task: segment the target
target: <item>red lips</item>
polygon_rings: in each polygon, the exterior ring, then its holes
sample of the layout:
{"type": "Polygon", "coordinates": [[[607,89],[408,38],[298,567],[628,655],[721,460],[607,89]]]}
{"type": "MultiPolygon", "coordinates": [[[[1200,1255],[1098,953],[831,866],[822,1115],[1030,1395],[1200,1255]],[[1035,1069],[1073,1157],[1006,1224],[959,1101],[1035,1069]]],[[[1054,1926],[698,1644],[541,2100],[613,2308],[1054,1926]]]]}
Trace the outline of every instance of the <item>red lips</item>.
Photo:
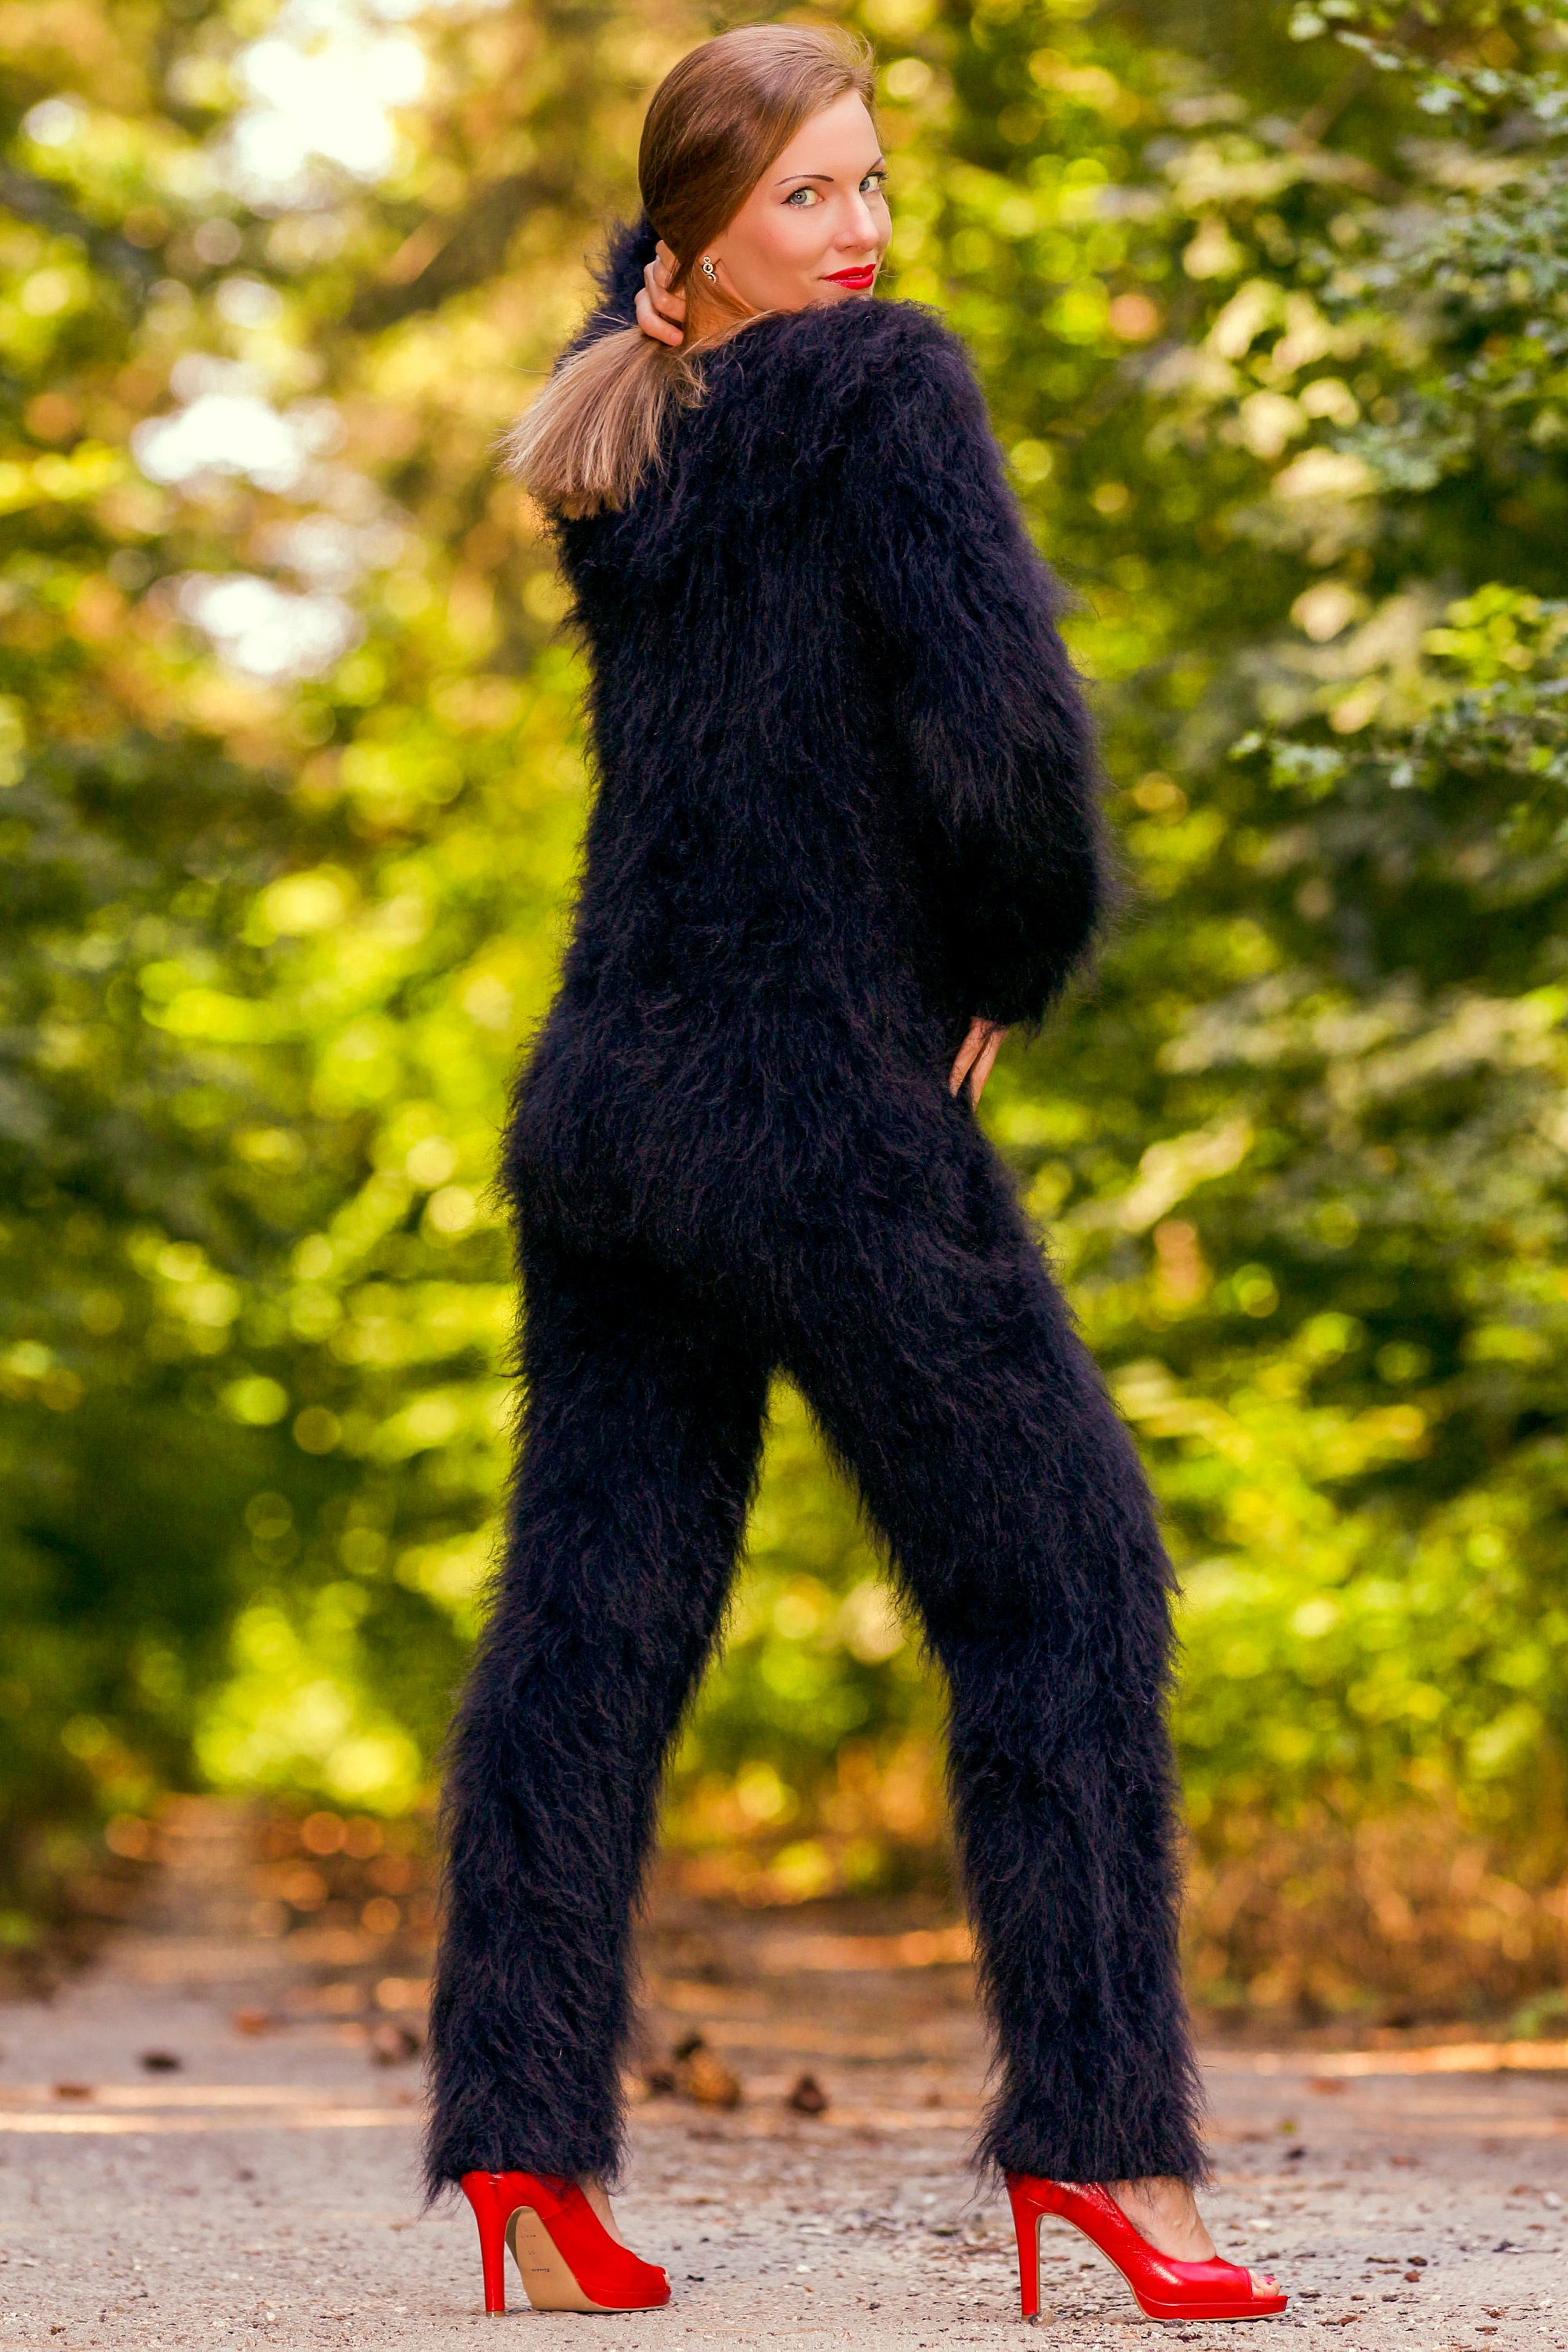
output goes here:
{"type": "Polygon", "coordinates": [[[871,286],[876,275],[877,265],[872,263],[845,269],[828,276],[826,282],[837,283],[851,290],[866,290],[871,286]]]}

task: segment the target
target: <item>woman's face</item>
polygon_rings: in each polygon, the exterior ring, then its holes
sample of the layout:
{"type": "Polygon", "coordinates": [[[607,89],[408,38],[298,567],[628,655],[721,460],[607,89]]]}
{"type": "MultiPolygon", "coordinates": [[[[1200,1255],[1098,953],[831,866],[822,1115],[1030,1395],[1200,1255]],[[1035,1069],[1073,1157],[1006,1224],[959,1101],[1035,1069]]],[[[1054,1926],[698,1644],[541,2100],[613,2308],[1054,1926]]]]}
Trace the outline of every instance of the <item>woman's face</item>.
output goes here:
{"type": "Polygon", "coordinates": [[[859,95],[851,91],[809,119],[769,167],[732,221],[707,248],[719,271],[718,284],[753,310],[794,310],[869,294],[890,236],[890,220],[883,185],[885,167],[870,116],[859,95]]]}

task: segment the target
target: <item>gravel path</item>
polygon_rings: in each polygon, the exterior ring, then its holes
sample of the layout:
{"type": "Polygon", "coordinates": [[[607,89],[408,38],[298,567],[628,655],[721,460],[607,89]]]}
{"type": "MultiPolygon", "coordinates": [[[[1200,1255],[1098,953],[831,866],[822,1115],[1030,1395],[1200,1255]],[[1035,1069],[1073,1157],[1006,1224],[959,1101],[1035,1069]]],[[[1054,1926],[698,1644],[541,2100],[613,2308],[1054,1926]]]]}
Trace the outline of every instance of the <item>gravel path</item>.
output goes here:
{"type": "MultiPolygon", "coordinates": [[[[52,2001],[0,2008],[0,2347],[370,2346],[435,2352],[491,2340],[479,2306],[478,2250],[466,2208],[421,2215],[415,2181],[418,2066],[395,2053],[416,2027],[415,1984],[383,1980],[379,2010],[304,1937],[254,1946],[230,1937],[123,1937],[102,1966],[52,2001]]],[[[617,2208],[629,2241],[672,2270],[674,2304],[648,2316],[542,2318],[519,2305],[502,2325],[529,2344],[564,2340],[672,2352],[775,2342],[953,2352],[1017,2321],[1016,2275],[1004,2202],[975,2192],[964,2161],[984,2066],[968,1970],[941,1934],[869,1937],[794,1932],[775,1920],[654,1935],[649,1945],[652,2057],[700,2031],[710,2093],[733,2071],[746,2093],[733,2110],[656,2095],[635,2107],[629,2179],[617,2208]],[[828,2097],[823,2116],[794,2114],[784,2102],[805,2071],[828,2097]]],[[[1205,2207],[1223,2251],[1279,2274],[1293,2294],[1284,2330],[1352,2329],[1362,2346],[1568,2347],[1568,2050],[1540,2053],[1555,2066],[1487,2071],[1497,2053],[1447,2050],[1440,2072],[1419,2048],[1337,2052],[1210,2050],[1215,2182],[1205,2207]]],[[[1047,2330],[1076,2347],[1160,2334],[1085,2241],[1046,2225],[1047,2330]]],[[[1171,2330],[1188,2345],[1234,2343],[1235,2329],[1211,2324],[1171,2330]]]]}

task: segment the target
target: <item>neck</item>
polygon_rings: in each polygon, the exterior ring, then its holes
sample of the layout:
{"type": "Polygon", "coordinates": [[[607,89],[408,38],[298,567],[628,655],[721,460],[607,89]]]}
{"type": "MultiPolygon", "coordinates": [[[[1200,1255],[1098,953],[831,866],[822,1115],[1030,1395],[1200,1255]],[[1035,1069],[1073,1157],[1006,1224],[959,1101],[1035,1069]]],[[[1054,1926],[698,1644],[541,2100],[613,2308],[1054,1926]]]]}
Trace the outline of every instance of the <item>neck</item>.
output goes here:
{"type": "Polygon", "coordinates": [[[721,341],[751,320],[763,315],[738,297],[720,287],[710,286],[699,269],[694,269],[686,282],[687,308],[685,349],[689,349],[721,341]]]}

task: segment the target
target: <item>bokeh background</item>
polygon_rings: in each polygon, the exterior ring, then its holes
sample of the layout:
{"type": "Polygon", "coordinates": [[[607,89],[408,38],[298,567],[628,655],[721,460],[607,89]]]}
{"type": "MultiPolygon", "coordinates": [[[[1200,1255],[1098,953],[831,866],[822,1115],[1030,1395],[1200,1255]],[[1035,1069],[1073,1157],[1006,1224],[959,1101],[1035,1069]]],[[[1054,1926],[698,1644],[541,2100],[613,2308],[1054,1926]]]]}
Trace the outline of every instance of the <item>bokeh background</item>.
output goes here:
{"type": "MultiPolygon", "coordinates": [[[[899,296],[937,305],[972,346],[1031,523],[1078,594],[1071,641],[1095,688],[1132,904],[1099,977],[1036,1045],[1007,1048],[984,1102],[1156,1479],[1184,1584],[1178,1728],[1192,1832],[1191,1983],[1211,2015],[1415,2020],[1483,2012],[1562,2031],[1568,1866],[1568,26],[1559,5],[1364,8],[1341,0],[867,0],[791,14],[857,23],[879,47],[899,296]]],[[[307,1819],[310,1852],[416,1846],[444,1719],[481,1602],[507,1451],[514,1296],[490,1180],[510,1073],[551,992],[585,809],[581,667],[539,520],[495,469],[495,441],[583,310],[604,220],[628,208],[646,97],[680,51],[731,18],[670,0],[5,0],[0,73],[0,1935],[19,1961],[100,1906],[174,1791],[227,1791],[307,1819]]],[[[937,1694],[796,1396],[783,1386],[733,1624],[671,1779],[667,1867],[688,1893],[762,1905],[947,1887],[937,1694]]]]}

